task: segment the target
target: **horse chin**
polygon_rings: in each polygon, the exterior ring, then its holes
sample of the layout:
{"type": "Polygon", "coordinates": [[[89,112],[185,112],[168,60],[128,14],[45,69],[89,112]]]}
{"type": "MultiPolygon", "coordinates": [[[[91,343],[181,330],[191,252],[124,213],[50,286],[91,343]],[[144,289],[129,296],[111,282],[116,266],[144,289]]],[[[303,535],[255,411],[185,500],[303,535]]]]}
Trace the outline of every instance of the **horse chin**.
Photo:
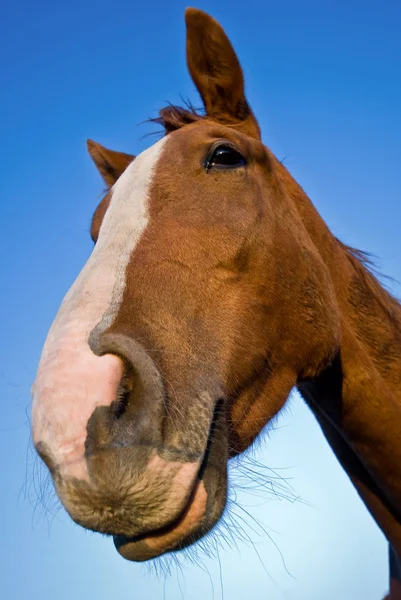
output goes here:
{"type": "Polygon", "coordinates": [[[181,550],[191,545],[204,536],[216,525],[222,514],[226,503],[227,479],[226,468],[216,470],[215,466],[205,465],[203,472],[202,479],[198,478],[187,504],[177,519],[168,525],[155,531],[132,537],[121,535],[114,536],[114,544],[121,556],[131,561],[142,562],[156,558],[166,553],[181,550]]]}

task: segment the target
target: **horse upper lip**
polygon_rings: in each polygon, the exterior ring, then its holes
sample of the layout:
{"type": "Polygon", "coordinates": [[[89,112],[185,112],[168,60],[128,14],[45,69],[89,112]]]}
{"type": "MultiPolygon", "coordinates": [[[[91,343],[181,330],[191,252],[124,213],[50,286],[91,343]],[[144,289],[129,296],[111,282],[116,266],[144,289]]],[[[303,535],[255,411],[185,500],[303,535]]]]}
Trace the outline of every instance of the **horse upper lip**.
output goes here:
{"type": "Polygon", "coordinates": [[[197,478],[195,483],[192,489],[187,502],[177,516],[171,521],[162,527],[158,528],[154,530],[150,530],[144,533],[132,536],[128,536],[124,534],[113,535],[113,537],[116,547],[128,543],[137,542],[145,539],[151,536],[157,535],[161,535],[170,531],[174,529],[180,522],[183,518],[192,503],[197,485],[200,480],[197,478]]]}

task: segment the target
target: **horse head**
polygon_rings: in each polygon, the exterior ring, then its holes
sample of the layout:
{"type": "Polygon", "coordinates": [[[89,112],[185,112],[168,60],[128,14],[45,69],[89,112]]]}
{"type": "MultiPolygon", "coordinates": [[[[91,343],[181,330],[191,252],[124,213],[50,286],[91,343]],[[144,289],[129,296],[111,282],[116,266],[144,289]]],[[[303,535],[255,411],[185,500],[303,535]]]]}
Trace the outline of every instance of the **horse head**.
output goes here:
{"type": "Polygon", "coordinates": [[[339,313],[330,273],[312,238],[298,201],[300,190],[286,170],[262,142],[258,124],[245,96],[243,73],[231,43],[218,23],[200,10],[186,10],[188,70],[203,100],[204,114],[172,106],[162,109],[159,120],[165,127],[165,136],[137,157],[109,150],[90,140],[87,146],[109,189],[93,216],[91,233],[96,246],[63,302],[46,339],[34,387],[33,436],[36,448],[51,471],[59,497],[73,519],[86,528],[113,535],[119,552],[129,560],[145,560],[189,545],[210,531],[224,511],[227,492],[227,461],[247,448],[284,404],[294,384],[317,375],[338,351],[340,335],[339,313]]]}

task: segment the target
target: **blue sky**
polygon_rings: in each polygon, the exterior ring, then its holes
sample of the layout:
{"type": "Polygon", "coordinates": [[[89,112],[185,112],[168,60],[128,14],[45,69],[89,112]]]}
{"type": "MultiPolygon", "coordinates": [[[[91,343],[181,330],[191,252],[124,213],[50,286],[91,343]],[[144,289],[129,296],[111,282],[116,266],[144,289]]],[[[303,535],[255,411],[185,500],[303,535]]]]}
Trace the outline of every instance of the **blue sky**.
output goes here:
{"type": "MultiPolygon", "coordinates": [[[[199,103],[185,66],[185,34],[183,16],[185,3],[72,0],[68,2],[6,2],[0,23],[1,71],[1,156],[2,176],[1,295],[2,333],[0,341],[0,452],[3,476],[0,503],[3,541],[0,548],[0,597],[9,600],[97,599],[174,600],[238,600],[250,596],[275,600],[355,600],[379,600],[387,589],[387,545],[327,447],[312,417],[295,394],[284,414],[255,453],[266,485],[255,495],[238,492],[237,501],[243,508],[232,506],[232,518],[243,525],[254,546],[238,541],[238,548],[221,547],[219,557],[195,566],[181,557],[182,569],[174,567],[167,577],[119,558],[110,540],[81,530],[58,508],[41,467],[29,446],[30,390],[44,338],[60,302],[91,251],[89,220],[104,186],[86,153],[85,140],[89,137],[115,149],[137,154],[153,140],[142,136],[154,130],[148,124],[136,126],[168,101],[179,102],[181,95],[199,103]],[[289,480],[291,500],[279,497],[279,476],[289,480]]],[[[225,1],[197,3],[222,23],[235,46],[245,72],[249,100],[260,122],[265,143],[282,159],[313,200],[334,233],[345,242],[377,254],[381,271],[401,282],[401,193],[401,85],[399,67],[401,60],[401,4],[397,1],[253,1],[237,3],[225,1]]],[[[232,484],[245,484],[236,464],[232,467],[232,484]]],[[[389,285],[396,295],[401,295],[399,283],[389,285]]]]}

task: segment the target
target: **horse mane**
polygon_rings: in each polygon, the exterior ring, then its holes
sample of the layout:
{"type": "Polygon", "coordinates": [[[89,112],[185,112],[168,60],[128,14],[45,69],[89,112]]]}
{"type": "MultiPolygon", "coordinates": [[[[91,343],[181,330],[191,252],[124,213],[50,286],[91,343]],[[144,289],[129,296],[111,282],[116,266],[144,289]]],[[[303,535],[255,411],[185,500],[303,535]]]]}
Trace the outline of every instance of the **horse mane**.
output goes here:
{"type": "Polygon", "coordinates": [[[347,245],[336,238],[337,243],[341,246],[354,268],[390,319],[394,323],[401,327],[400,304],[400,300],[389,291],[387,284],[395,282],[394,278],[381,273],[376,264],[373,256],[369,253],[347,245]]]}

